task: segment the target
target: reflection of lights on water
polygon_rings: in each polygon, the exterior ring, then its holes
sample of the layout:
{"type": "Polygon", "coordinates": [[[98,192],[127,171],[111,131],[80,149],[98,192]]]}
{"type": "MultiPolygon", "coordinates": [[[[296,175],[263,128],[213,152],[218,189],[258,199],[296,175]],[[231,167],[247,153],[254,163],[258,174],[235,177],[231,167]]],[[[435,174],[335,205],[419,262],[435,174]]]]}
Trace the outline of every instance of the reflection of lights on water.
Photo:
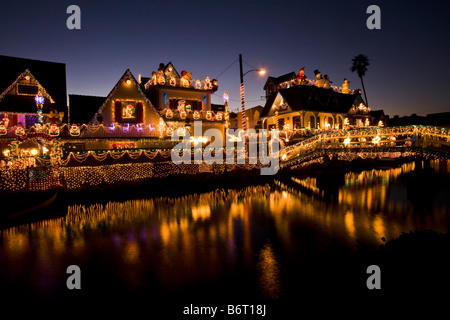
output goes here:
{"type": "Polygon", "coordinates": [[[377,216],[373,221],[373,229],[376,235],[377,241],[382,242],[380,243],[384,242],[380,239],[385,236],[385,229],[383,219],[379,216],[377,216]]]}
{"type": "Polygon", "coordinates": [[[192,216],[194,220],[194,221],[201,220],[205,220],[210,218],[211,214],[210,206],[208,205],[199,205],[201,206],[192,207],[192,216]]]}
{"type": "Polygon", "coordinates": [[[136,241],[128,241],[124,249],[124,257],[126,262],[132,264],[138,262],[139,256],[139,249],[138,245],[136,241]]]}
{"type": "Polygon", "coordinates": [[[352,212],[350,211],[348,211],[345,215],[345,225],[348,232],[351,238],[354,239],[355,237],[355,231],[354,216],[352,212]]]}
{"type": "Polygon", "coordinates": [[[272,299],[278,299],[281,292],[280,269],[279,264],[270,243],[266,243],[259,253],[258,269],[259,275],[259,284],[263,292],[266,297],[272,299]]]}
{"type": "Polygon", "coordinates": [[[380,179],[384,182],[382,183],[388,185],[390,181],[395,180],[401,175],[409,173],[415,169],[415,162],[405,163],[401,167],[388,169],[376,169],[363,171],[358,173],[350,172],[345,174],[345,186],[352,186],[365,185],[379,180],[380,179]]]}
{"type": "Polygon", "coordinates": [[[245,212],[245,207],[243,202],[239,202],[241,203],[233,203],[231,204],[229,212],[231,216],[231,218],[239,218],[243,220],[245,212]]]}

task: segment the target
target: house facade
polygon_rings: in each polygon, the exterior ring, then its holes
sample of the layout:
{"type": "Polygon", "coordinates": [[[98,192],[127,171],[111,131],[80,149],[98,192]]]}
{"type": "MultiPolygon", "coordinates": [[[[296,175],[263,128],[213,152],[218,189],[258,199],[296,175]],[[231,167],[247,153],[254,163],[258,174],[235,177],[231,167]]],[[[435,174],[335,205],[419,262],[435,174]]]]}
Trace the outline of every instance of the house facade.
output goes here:
{"type": "Polygon", "coordinates": [[[362,99],[358,90],[350,91],[347,93],[340,92],[334,88],[329,88],[317,87],[313,82],[309,84],[299,84],[293,76],[294,72],[277,78],[269,77],[266,83],[265,88],[267,94],[266,103],[260,117],[260,127],[267,129],[276,128],[280,130],[311,129],[321,129],[342,128],[346,125],[367,125],[367,122],[371,120],[370,113],[370,109],[366,107],[362,99]],[[288,79],[282,82],[276,81],[279,79],[288,79]]]}
{"type": "Polygon", "coordinates": [[[27,128],[33,126],[36,122],[49,123],[60,123],[67,120],[66,78],[65,71],[65,64],[61,63],[36,60],[5,56],[0,56],[0,68],[1,72],[0,83],[0,122],[2,122],[2,126],[9,127],[20,126],[27,128]]]}
{"type": "Polygon", "coordinates": [[[207,77],[204,79],[194,79],[190,72],[183,70],[179,73],[175,68],[171,62],[165,64],[161,63],[157,72],[153,70],[151,78],[141,78],[144,80],[141,84],[144,89],[146,95],[158,111],[167,125],[172,130],[183,128],[188,129],[193,136],[192,126],[194,121],[202,121],[202,127],[203,133],[209,129],[218,129],[224,135],[225,126],[226,110],[216,105],[211,105],[211,95],[215,93],[218,89],[217,80],[207,77]]]}

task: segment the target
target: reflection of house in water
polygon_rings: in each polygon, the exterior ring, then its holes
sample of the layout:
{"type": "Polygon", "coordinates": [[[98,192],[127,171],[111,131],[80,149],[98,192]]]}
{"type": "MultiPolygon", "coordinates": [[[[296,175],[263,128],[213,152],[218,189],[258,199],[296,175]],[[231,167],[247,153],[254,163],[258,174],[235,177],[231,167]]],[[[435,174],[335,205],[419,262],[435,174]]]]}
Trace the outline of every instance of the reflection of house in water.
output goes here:
{"type": "Polygon", "coordinates": [[[361,98],[359,90],[353,90],[348,93],[342,93],[342,89],[335,87],[331,87],[327,89],[310,84],[305,86],[298,83],[294,72],[284,75],[277,78],[269,77],[264,87],[266,94],[266,103],[260,117],[260,124],[263,128],[270,129],[277,127],[281,130],[284,129],[290,130],[294,129],[309,128],[329,129],[330,128],[342,128],[344,124],[360,126],[369,125],[376,125],[379,123],[373,117],[369,108],[366,107],[362,98],[361,98]],[[347,117],[349,123],[344,123],[347,117]]]}

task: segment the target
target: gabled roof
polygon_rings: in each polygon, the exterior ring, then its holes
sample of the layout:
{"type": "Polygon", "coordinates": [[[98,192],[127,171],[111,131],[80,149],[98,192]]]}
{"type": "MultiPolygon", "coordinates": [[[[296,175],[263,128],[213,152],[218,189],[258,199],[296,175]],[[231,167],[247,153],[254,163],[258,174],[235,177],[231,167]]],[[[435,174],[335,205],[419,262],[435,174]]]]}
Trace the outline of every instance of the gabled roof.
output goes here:
{"type": "Polygon", "coordinates": [[[117,91],[121,84],[128,78],[132,81],[132,83],[137,89],[142,97],[149,105],[160,118],[162,118],[151,102],[148,98],[135,78],[129,69],[127,69],[120,79],[116,84],[108,95],[106,99],[95,114],[93,118],[91,119],[90,123],[97,124],[97,115],[102,113],[103,108],[109,103],[112,97],[117,91]]]}
{"type": "Polygon", "coordinates": [[[0,95],[0,111],[6,112],[17,113],[24,113],[33,114],[37,111],[35,99],[35,95],[21,95],[9,94],[24,78],[28,76],[38,87],[40,92],[45,99],[44,102],[44,112],[47,112],[49,107],[53,107],[54,101],[52,97],[48,94],[46,90],[27,68],[26,70],[19,74],[16,78],[0,95]]]}
{"type": "Polygon", "coordinates": [[[359,94],[342,94],[329,89],[318,88],[314,86],[302,85],[298,85],[285,89],[280,89],[279,91],[271,93],[268,98],[260,117],[267,117],[274,103],[278,93],[282,96],[284,100],[293,111],[307,110],[314,111],[321,111],[341,113],[347,113],[358,98],[360,98],[359,94]]]}
{"type": "Polygon", "coordinates": [[[80,124],[86,124],[90,122],[96,112],[99,108],[105,101],[106,97],[93,96],[79,95],[69,94],[69,102],[70,122],[80,124]]]}
{"type": "Polygon", "coordinates": [[[265,84],[263,89],[266,90],[266,88],[270,85],[278,85],[286,81],[292,80],[296,78],[296,74],[293,72],[289,72],[291,73],[288,73],[278,77],[273,77],[269,76],[265,84]]]}
{"type": "Polygon", "coordinates": [[[165,75],[168,76],[173,76],[177,78],[180,78],[180,76],[176,69],[174,67],[172,63],[173,62],[170,62],[166,64],[163,70],[165,75]],[[172,68],[172,70],[169,69],[172,68]]]}
{"type": "Polygon", "coordinates": [[[4,92],[17,77],[22,72],[27,69],[37,78],[42,86],[54,100],[59,110],[65,110],[67,105],[66,70],[66,65],[63,63],[35,60],[0,55],[0,93],[4,92]]]}

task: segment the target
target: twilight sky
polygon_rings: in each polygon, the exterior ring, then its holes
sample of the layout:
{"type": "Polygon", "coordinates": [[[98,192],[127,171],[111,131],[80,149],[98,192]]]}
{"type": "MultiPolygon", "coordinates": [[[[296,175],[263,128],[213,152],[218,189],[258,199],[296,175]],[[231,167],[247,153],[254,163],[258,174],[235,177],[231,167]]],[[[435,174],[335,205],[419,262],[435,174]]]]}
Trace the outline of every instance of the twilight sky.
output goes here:
{"type": "Polygon", "coordinates": [[[219,89],[212,99],[212,103],[221,103],[224,90],[229,94],[231,110],[239,110],[239,73],[238,54],[242,53],[244,61],[244,72],[254,68],[266,68],[266,76],[250,73],[245,76],[247,107],[263,105],[263,87],[268,75],[276,77],[292,71],[297,72],[304,65],[308,78],[314,78],[314,68],[329,76],[334,85],[341,85],[343,78],[350,79],[350,89],[361,88],[358,76],[350,72],[351,60],[355,55],[362,53],[368,56],[371,63],[365,78],[365,83],[369,104],[372,109],[384,109],[390,116],[450,111],[450,61],[450,20],[448,16],[450,5],[447,1],[363,1],[237,0],[182,1],[176,0],[154,0],[90,1],[73,0],[69,1],[27,1],[9,1],[0,3],[0,54],[35,59],[66,63],[68,93],[106,96],[128,67],[134,75],[150,76],[152,71],[157,71],[159,63],[171,61],[179,72],[186,70],[192,73],[194,79],[218,78],[219,89]],[[381,30],[367,30],[367,7],[373,3],[381,7],[381,30]],[[66,8],[74,3],[81,8],[81,30],[68,30],[66,8]]]}

